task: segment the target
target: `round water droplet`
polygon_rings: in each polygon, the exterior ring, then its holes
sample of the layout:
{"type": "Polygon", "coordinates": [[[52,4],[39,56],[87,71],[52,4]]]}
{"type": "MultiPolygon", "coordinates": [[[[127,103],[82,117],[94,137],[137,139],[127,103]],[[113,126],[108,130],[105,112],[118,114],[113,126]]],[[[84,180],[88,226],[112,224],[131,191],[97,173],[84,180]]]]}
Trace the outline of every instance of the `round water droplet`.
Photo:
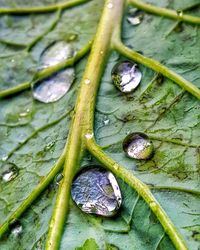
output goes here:
{"type": "Polygon", "coordinates": [[[110,120],[108,119],[104,120],[103,122],[105,126],[109,124],[110,120]]]}
{"type": "Polygon", "coordinates": [[[57,185],[58,183],[58,186],[60,182],[63,178],[64,177],[62,173],[58,173],[55,177],[55,181],[57,185]]]}
{"type": "Polygon", "coordinates": [[[141,23],[144,17],[144,12],[134,8],[130,9],[128,14],[127,21],[131,24],[135,26],[141,23]]]}
{"type": "Polygon", "coordinates": [[[108,3],[107,6],[110,10],[111,9],[113,8],[113,4],[112,3],[108,3]]]}
{"type": "Polygon", "coordinates": [[[74,68],[68,68],[68,69],[61,71],[46,79],[41,81],[34,84],[33,89],[33,97],[37,100],[44,103],[51,103],[59,100],[60,99],[67,93],[71,86],[75,78],[74,68]]]}
{"type": "Polygon", "coordinates": [[[154,148],[152,142],[149,140],[148,136],[142,133],[132,133],[125,138],[123,142],[123,149],[127,155],[129,157],[135,159],[149,159],[153,154],[154,148]]]}
{"type": "Polygon", "coordinates": [[[122,92],[127,93],[132,92],[139,84],[141,80],[142,76],[142,75],[139,69],[138,68],[137,64],[133,63],[129,61],[124,61],[118,63],[114,66],[111,74],[113,82],[118,89],[122,92]]]}
{"type": "Polygon", "coordinates": [[[52,44],[48,47],[45,50],[42,54],[41,57],[40,62],[42,66],[42,67],[46,68],[45,67],[53,66],[73,56],[74,52],[72,45],[63,41],[59,41],[57,42],[52,44]]]}
{"type": "Polygon", "coordinates": [[[90,167],[83,168],[75,177],[73,181],[71,193],[74,201],[83,212],[95,214],[104,216],[109,217],[115,215],[117,211],[120,207],[122,202],[121,192],[118,184],[113,174],[110,172],[99,166],[88,166],[90,167]]]}
{"type": "Polygon", "coordinates": [[[1,178],[3,182],[9,182],[16,178],[18,175],[19,171],[17,167],[13,164],[11,163],[9,163],[3,166],[3,171],[1,175],[1,178]]]}
{"type": "Polygon", "coordinates": [[[85,81],[85,84],[89,85],[87,84],[90,84],[91,81],[89,80],[91,79],[85,79],[84,83],[85,81]]]}
{"type": "Polygon", "coordinates": [[[183,11],[181,10],[177,10],[177,15],[180,17],[184,16],[183,15],[183,11]]]}

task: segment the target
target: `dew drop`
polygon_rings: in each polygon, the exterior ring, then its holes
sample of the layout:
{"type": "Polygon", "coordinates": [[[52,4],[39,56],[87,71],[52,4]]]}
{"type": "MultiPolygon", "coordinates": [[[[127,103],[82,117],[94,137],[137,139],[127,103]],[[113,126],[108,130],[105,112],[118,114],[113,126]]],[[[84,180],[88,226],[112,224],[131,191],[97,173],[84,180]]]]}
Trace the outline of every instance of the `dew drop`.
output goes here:
{"type": "Polygon", "coordinates": [[[103,122],[105,126],[109,124],[110,122],[110,120],[108,119],[104,120],[103,122]]]}
{"type": "Polygon", "coordinates": [[[41,67],[45,68],[51,66],[53,66],[73,56],[74,52],[72,45],[63,41],[59,41],[52,44],[48,47],[45,50],[42,54],[40,59],[41,67]]]}
{"type": "MultiPolygon", "coordinates": [[[[75,78],[75,73],[74,68],[68,68],[66,69],[54,74],[51,76],[45,79],[35,83],[33,86],[33,97],[37,100],[44,103],[51,103],[59,100],[60,99],[67,93],[71,86],[75,78]]],[[[51,46],[45,51],[41,57],[41,61],[42,67],[47,68],[45,67],[53,66],[73,56],[74,51],[73,50],[71,45],[62,41],[56,43],[51,46]]]]}
{"type": "Polygon", "coordinates": [[[6,183],[11,181],[17,177],[19,172],[18,168],[13,164],[11,163],[9,163],[5,165],[4,164],[3,169],[4,169],[1,175],[1,178],[3,182],[7,182],[6,183]]]}
{"type": "Polygon", "coordinates": [[[72,68],[67,68],[69,69],[63,70],[46,79],[41,81],[34,84],[33,89],[33,97],[37,100],[44,103],[51,103],[59,100],[60,99],[67,93],[71,86],[75,78],[74,69],[72,68]]]}
{"type": "Polygon", "coordinates": [[[113,8],[113,4],[112,3],[108,3],[107,6],[110,10],[111,9],[113,8]]]}
{"type": "Polygon", "coordinates": [[[88,133],[85,135],[86,139],[92,139],[94,135],[93,133],[88,133]]]}
{"type": "Polygon", "coordinates": [[[1,159],[2,161],[6,161],[8,158],[8,156],[7,155],[3,155],[1,159]]]}
{"type": "Polygon", "coordinates": [[[127,93],[132,92],[139,84],[141,80],[142,76],[142,75],[139,69],[138,68],[137,64],[133,63],[129,61],[118,62],[113,68],[111,74],[114,85],[122,92],[127,93]]]}
{"type": "Polygon", "coordinates": [[[177,10],[177,15],[180,17],[184,16],[183,15],[183,11],[181,10],[177,10]]]}
{"type": "Polygon", "coordinates": [[[89,80],[91,79],[85,79],[84,83],[85,81],[85,84],[89,85],[87,84],[90,84],[91,81],[89,80]]]}
{"type": "Polygon", "coordinates": [[[15,222],[11,227],[11,234],[15,237],[19,237],[23,230],[23,229],[22,225],[18,222],[15,222]]]}
{"type": "Polygon", "coordinates": [[[143,160],[148,159],[153,155],[154,148],[152,143],[149,139],[148,136],[142,133],[138,132],[139,133],[133,133],[127,136],[126,137],[123,142],[123,149],[127,155],[129,157],[135,159],[139,159],[143,160]]]}
{"type": "Polygon", "coordinates": [[[104,216],[109,217],[115,215],[117,211],[120,207],[122,202],[122,198],[120,189],[118,184],[113,174],[110,172],[99,166],[88,166],[90,167],[83,168],[75,177],[73,181],[71,193],[72,194],[72,198],[77,205],[83,212],[95,214],[104,216]]]}
{"type": "Polygon", "coordinates": [[[55,182],[58,186],[60,182],[63,178],[64,177],[62,173],[58,173],[55,177],[55,182]]]}
{"type": "Polygon", "coordinates": [[[139,25],[142,21],[144,17],[144,12],[134,8],[130,9],[128,14],[127,21],[134,26],[139,25]]]}

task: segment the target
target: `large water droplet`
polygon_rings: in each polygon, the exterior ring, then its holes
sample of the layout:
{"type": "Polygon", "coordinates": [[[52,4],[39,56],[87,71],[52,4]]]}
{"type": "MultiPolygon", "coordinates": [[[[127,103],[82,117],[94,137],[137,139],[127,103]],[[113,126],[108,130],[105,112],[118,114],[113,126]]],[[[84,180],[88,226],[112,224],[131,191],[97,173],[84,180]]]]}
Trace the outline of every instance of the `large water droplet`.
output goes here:
{"type": "Polygon", "coordinates": [[[135,25],[133,26],[140,24],[142,21],[144,17],[144,12],[140,10],[133,8],[129,10],[127,20],[130,24],[135,25]]]}
{"type": "Polygon", "coordinates": [[[128,93],[134,90],[139,84],[141,80],[142,76],[142,75],[139,69],[138,68],[137,64],[133,63],[129,61],[124,61],[116,64],[113,68],[112,73],[111,72],[113,82],[115,85],[121,92],[128,93]]]}
{"type": "Polygon", "coordinates": [[[52,44],[42,53],[40,61],[42,67],[46,67],[53,66],[73,56],[74,52],[72,45],[63,41],[59,41],[57,42],[52,44]]]}
{"type": "Polygon", "coordinates": [[[33,95],[35,99],[44,103],[49,103],[54,102],[58,100],[64,96],[67,93],[71,86],[73,82],[75,77],[74,70],[73,68],[69,68],[67,69],[62,71],[42,81],[35,83],[33,87],[33,95]]]}
{"type": "Polygon", "coordinates": [[[148,159],[152,156],[154,148],[152,143],[148,137],[148,136],[142,133],[132,133],[125,138],[123,142],[123,149],[127,155],[128,157],[136,159],[148,159]]]}
{"type": "Polygon", "coordinates": [[[19,171],[17,167],[13,164],[11,163],[9,163],[3,166],[3,171],[1,175],[1,178],[3,182],[9,182],[16,178],[18,175],[19,171]]]}
{"type": "Polygon", "coordinates": [[[82,169],[76,176],[73,182],[72,186],[71,195],[72,193],[72,198],[78,206],[83,212],[95,214],[104,216],[109,217],[114,215],[120,207],[122,202],[121,192],[117,182],[113,174],[101,167],[97,166],[91,166],[82,169]]]}

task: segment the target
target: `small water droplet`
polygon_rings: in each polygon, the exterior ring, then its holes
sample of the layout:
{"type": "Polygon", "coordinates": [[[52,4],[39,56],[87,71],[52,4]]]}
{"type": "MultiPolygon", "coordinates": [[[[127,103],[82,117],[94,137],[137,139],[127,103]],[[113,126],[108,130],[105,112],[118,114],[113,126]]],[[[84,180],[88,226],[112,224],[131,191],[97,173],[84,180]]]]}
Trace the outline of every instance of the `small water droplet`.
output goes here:
{"type": "Polygon", "coordinates": [[[118,62],[113,68],[111,74],[114,85],[122,92],[127,93],[132,92],[139,84],[141,80],[142,76],[142,75],[139,69],[138,68],[137,64],[133,63],[129,61],[118,62]]]}
{"type": "Polygon", "coordinates": [[[88,133],[85,135],[86,139],[92,139],[94,135],[93,133],[88,133]]]}
{"type": "Polygon", "coordinates": [[[135,159],[149,159],[153,154],[153,152],[154,148],[152,143],[149,139],[148,136],[142,133],[138,132],[139,133],[133,133],[127,136],[126,137],[123,142],[123,149],[127,155],[129,157],[135,159]]]}
{"type": "Polygon", "coordinates": [[[75,78],[75,73],[73,68],[69,68],[65,70],[63,70],[46,79],[41,81],[34,84],[33,89],[33,97],[37,100],[44,103],[50,103],[55,102],[62,98],[69,90],[75,78]]]}
{"type": "Polygon", "coordinates": [[[110,172],[99,166],[89,166],[82,169],[75,177],[73,181],[71,193],[74,201],[83,212],[95,214],[104,216],[109,217],[115,215],[117,211],[120,207],[122,202],[122,198],[120,189],[118,184],[113,174],[110,172]]]}
{"type": "Polygon", "coordinates": [[[7,155],[3,155],[1,159],[2,161],[6,161],[8,158],[8,156],[7,155]]]}
{"type": "Polygon", "coordinates": [[[110,10],[111,9],[113,8],[113,3],[108,3],[107,6],[110,10]]]}
{"type": "Polygon", "coordinates": [[[108,119],[104,120],[103,122],[105,126],[109,124],[110,120],[108,119]]]}
{"type": "Polygon", "coordinates": [[[18,222],[16,222],[12,225],[11,226],[11,234],[15,237],[20,237],[18,236],[22,233],[23,229],[22,225],[18,222]]]}
{"type": "Polygon", "coordinates": [[[85,81],[85,84],[89,85],[87,84],[90,84],[91,81],[89,80],[91,79],[85,79],[84,83],[85,81]]]}
{"type": "Polygon", "coordinates": [[[134,26],[135,26],[141,23],[144,17],[144,12],[140,10],[133,8],[131,9],[130,9],[128,14],[127,21],[134,26]]]}
{"type": "Polygon", "coordinates": [[[12,61],[10,62],[15,63],[15,60],[13,59],[10,60],[12,61]]]}
{"type": "Polygon", "coordinates": [[[8,182],[12,181],[14,179],[18,176],[19,171],[15,165],[10,163],[7,164],[3,166],[4,171],[2,172],[1,177],[2,181],[7,183],[8,182]]]}
{"type": "Polygon", "coordinates": [[[103,53],[102,49],[100,52],[101,56],[103,53]]]}
{"type": "Polygon", "coordinates": [[[113,167],[117,172],[119,170],[119,166],[116,162],[113,166],[113,167]]]}
{"type": "Polygon", "coordinates": [[[181,10],[177,10],[177,15],[180,17],[184,16],[183,15],[183,11],[181,10]]]}
{"type": "Polygon", "coordinates": [[[72,45],[63,41],[57,41],[59,42],[55,42],[46,48],[44,52],[42,53],[40,61],[41,65],[46,68],[46,67],[53,66],[73,56],[74,52],[72,45]]]}
{"type": "Polygon", "coordinates": [[[60,182],[63,178],[64,177],[62,173],[58,173],[55,177],[55,181],[58,186],[60,182]]]}

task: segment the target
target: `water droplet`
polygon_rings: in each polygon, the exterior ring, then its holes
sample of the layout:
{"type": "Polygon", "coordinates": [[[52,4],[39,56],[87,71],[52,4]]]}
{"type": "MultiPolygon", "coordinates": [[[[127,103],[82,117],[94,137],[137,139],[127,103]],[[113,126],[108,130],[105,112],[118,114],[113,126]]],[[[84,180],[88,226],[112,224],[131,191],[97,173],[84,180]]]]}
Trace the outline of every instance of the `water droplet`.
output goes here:
{"type": "Polygon", "coordinates": [[[3,155],[1,159],[2,161],[6,161],[8,158],[8,156],[7,155],[3,155]]]}
{"type": "Polygon", "coordinates": [[[133,8],[131,9],[130,9],[128,14],[127,21],[131,24],[135,26],[141,23],[144,17],[144,12],[140,10],[133,8]]]}
{"type": "Polygon", "coordinates": [[[85,79],[84,83],[85,81],[85,84],[90,84],[91,80],[90,82],[90,79],[85,79]]]}
{"type": "Polygon", "coordinates": [[[181,10],[177,10],[177,15],[180,17],[184,16],[183,15],[183,11],[181,10]]]}
{"type": "Polygon", "coordinates": [[[11,233],[14,237],[18,237],[22,232],[23,228],[21,224],[19,222],[15,222],[12,226],[11,224],[11,233]]]}
{"type": "Polygon", "coordinates": [[[109,124],[110,120],[108,119],[104,120],[103,122],[105,126],[109,124]]]}
{"type": "Polygon", "coordinates": [[[152,156],[154,148],[152,143],[149,139],[147,135],[137,132],[139,133],[133,133],[129,135],[124,139],[123,144],[123,149],[127,155],[129,157],[135,159],[148,159],[152,156]]]}
{"type": "Polygon", "coordinates": [[[120,207],[122,202],[122,198],[120,189],[118,184],[113,174],[110,172],[99,166],[88,166],[90,167],[83,168],[76,176],[73,182],[71,194],[74,201],[83,212],[95,214],[104,216],[109,217],[115,215],[117,211],[120,207]]]}
{"type": "Polygon", "coordinates": [[[72,45],[63,41],[59,41],[52,44],[48,47],[45,50],[42,54],[41,57],[40,62],[42,66],[42,67],[47,68],[45,67],[53,66],[73,56],[74,52],[72,45]]]}
{"type": "Polygon", "coordinates": [[[102,49],[100,52],[101,56],[103,53],[102,49]]]}
{"type": "Polygon", "coordinates": [[[119,170],[119,166],[116,162],[113,166],[113,167],[116,171],[119,170]]]}
{"type": "Polygon", "coordinates": [[[9,163],[3,166],[3,168],[4,170],[1,175],[1,178],[3,182],[9,182],[16,178],[18,175],[19,171],[15,165],[11,163],[9,163]]]}
{"type": "Polygon", "coordinates": [[[94,135],[93,133],[88,133],[85,135],[86,139],[92,139],[94,135]]]}
{"type": "Polygon", "coordinates": [[[110,10],[111,9],[113,8],[113,4],[112,3],[108,3],[107,6],[110,10]]]}
{"type": "Polygon", "coordinates": [[[118,88],[121,92],[128,93],[134,90],[139,84],[141,80],[142,76],[142,75],[139,69],[138,68],[137,64],[133,63],[129,61],[124,61],[118,63],[114,66],[111,74],[114,85],[118,88]]]}
{"type": "Polygon", "coordinates": [[[34,84],[33,89],[33,97],[37,100],[44,103],[51,103],[59,100],[60,99],[67,93],[71,86],[75,78],[74,68],[69,68],[65,70],[63,70],[46,79],[41,81],[34,84]]]}
{"type": "Polygon", "coordinates": [[[60,182],[63,178],[64,177],[62,173],[58,173],[55,177],[55,181],[58,186],[60,182]]]}

